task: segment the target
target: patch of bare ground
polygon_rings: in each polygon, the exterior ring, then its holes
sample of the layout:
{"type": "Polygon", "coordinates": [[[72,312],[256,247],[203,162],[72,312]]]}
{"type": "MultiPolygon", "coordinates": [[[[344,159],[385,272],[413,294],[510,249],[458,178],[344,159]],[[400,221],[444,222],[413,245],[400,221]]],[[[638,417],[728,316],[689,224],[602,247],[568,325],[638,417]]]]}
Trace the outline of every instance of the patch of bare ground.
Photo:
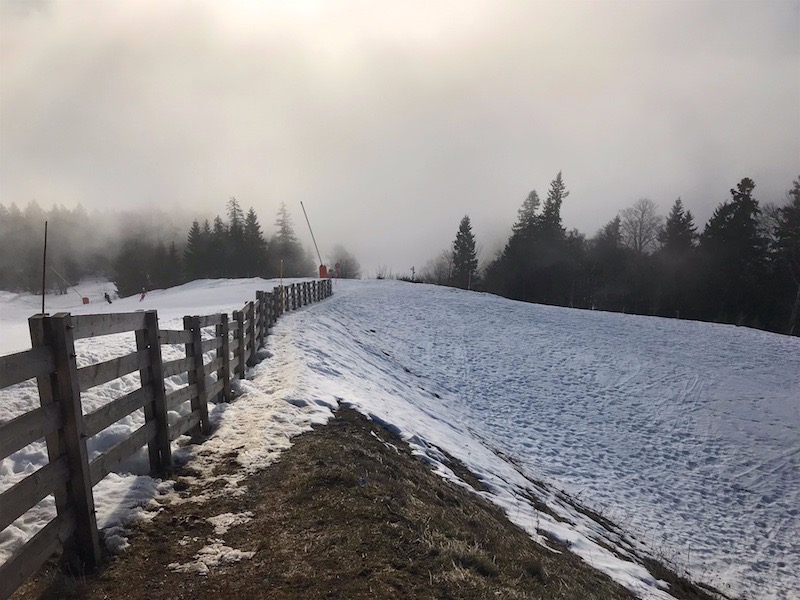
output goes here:
{"type": "MultiPolygon", "coordinates": [[[[535,543],[525,532],[509,522],[501,511],[480,497],[434,475],[426,464],[413,457],[402,440],[348,408],[341,408],[330,423],[301,436],[275,463],[245,479],[246,493],[234,495],[221,488],[205,502],[170,502],[152,521],[143,523],[130,533],[130,549],[108,560],[101,570],[78,578],[64,573],[54,560],[15,594],[14,600],[37,598],[135,599],[212,599],[420,598],[594,599],[633,598],[629,592],[567,551],[554,552],[535,543]]],[[[231,456],[220,459],[219,472],[231,471],[237,467],[231,456]]],[[[181,494],[210,493],[190,486],[181,494]]],[[[187,486],[178,473],[179,489],[187,486]]]]}

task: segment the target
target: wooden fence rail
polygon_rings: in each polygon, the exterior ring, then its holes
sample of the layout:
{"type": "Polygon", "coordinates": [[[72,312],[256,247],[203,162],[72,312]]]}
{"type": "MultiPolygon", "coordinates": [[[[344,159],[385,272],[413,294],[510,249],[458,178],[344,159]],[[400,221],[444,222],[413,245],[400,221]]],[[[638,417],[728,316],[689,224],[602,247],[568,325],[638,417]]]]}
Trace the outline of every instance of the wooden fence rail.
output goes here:
{"type": "Polygon", "coordinates": [[[277,286],[270,292],[257,292],[255,301],[228,315],[185,316],[182,330],[160,330],[156,311],[73,316],[68,313],[32,316],[29,320],[32,349],[0,357],[0,390],[36,378],[40,406],[0,425],[0,460],[44,437],[49,463],[0,493],[0,531],[6,528],[49,495],[54,496],[57,515],[0,567],[0,599],[5,600],[61,546],[73,563],[91,569],[101,561],[100,539],[95,516],[92,487],[146,445],[151,474],[168,474],[172,466],[171,442],[186,433],[196,436],[210,433],[208,402],[232,400],[231,380],[244,378],[278,317],[285,312],[331,296],[331,279],[277,286]],[[107,335],[134,333],[136,350],[124,356],[78,368],[75,340],[107,335]],[[134,373],[139,375],[140,387],[84,415],[80,395],[95,387],[134,373]],[[90,460],[87,442],[94,436],[137,411],[144,412],[144,424],[119,443],[90,460]],[[185,357],[167,362],[162,361],[162,345],[183,346],[185,357]],[[184,375],[188,385],[166,394],[164,379],[184,375]],[[190,410],[170,423],[170,412],[180,411],[188,401],[190,410]]]}

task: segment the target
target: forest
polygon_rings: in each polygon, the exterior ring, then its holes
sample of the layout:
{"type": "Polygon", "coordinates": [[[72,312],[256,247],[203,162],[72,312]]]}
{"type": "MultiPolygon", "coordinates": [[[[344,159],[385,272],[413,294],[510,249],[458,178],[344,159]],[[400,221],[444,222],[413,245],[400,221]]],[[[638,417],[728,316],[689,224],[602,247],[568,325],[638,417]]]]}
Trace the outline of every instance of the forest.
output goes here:
{"type": "MultiPolygon", "coordinates": [[[[800,336],[800,178],[793,182],[781,204],[758,202],[753,179],[742,178],[701,229],[679,197],[664,217],[651,199],[640,199],[611,219],[591,237],[562,225],[561,210],[570,193],[560,171],[550,183],[544,201],[534,189],[523,200],[503,250],[481,265],[469,215],[461,219],[454,242],[421,269],[416,281],[490,292],[517,300],[570,307],[729,323],[800,336]]],[[[87,275],[105,276],[116,284],[119,296],[133,295],[143,289],[165,288],[196,279],[230,277],[302,277],[316,274],[316,259],[299,241],[285,203],[276,213],[273,235],[266,236],[252,207],[245,212],[235,197],[228,200],[224,218],[193,220],[185,234],[163,214],[119,213],[115,219],[57,205],[46,211],[33,201],[24,208],[0,205],[0,290],[40,292],[43,225],[48,220],[48,288],[61,292],[87,275]]],[[[339,264],[341,277],[361,277],[359,261],[339,244],[328,258],[331,264],[339,264]]]]}
{"type": "Polygon", "coordinates": [[[480,270],[470,218],[463,217],[451,249],[445,250],[421,270],[421,281],[491,292],[513,299],[561,306],[728,323],[800,336],[800,177],[792,185],[782,206],[770,203],[760,205],[754,194],[755,182],[745,177],[730,191],[730,198],[720,203],[701,231],[679,197],[665,218],[659,214],[655,203],[644,197],[603,225],[591,239],[575,229],[566,230],[561,221],[561,207],[569,194],[560,171],[551,183],[543,202],[534,189],[524,199],[505,247],[480,270]]]}
{"type": "Polygon", "coordinates": [[[217,215],[213,220],[193,221],[187,233],[182,235],[167,215],[156,213],[148,216],[136,213],[122,213],[111,217],[88,213],[80,207],[70,210],[58,205],[46,212],[33,201],[22,211],[13,203],[9,208],[0,204],[0,290],[40,293],[41,289],[43,224],[48,221],[48,289],[62,293],[86,276],[103,276],[114,282],[120,297],[132,295],[143,289],[162,289],[200,278],[241,277],[297,277],[314,275],[317,264],[296,236],[289,211],[283,203],[276,216],[275,234],[267,238],[262,230],[253,207],[245,213],[237,200],[232,197],[227,204],[226,220],[217,215]]]}

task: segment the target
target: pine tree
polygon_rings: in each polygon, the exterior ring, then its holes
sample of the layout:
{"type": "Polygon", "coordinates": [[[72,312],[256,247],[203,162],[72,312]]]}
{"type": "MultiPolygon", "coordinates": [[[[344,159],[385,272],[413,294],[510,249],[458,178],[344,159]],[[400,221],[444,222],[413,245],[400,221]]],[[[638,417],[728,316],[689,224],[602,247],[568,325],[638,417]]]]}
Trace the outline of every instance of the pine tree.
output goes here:
{"type": "Polygon", "coordinates": [[[701,248],[708,260],[707,266],[705,298],[710,318],[744,324],[756,317],[760,300],[759,278],[763,275],[767,251],[766,242],[759,229],[759,206],[753,195],[755,184],[750,178],[744,178],[731,193],[733,199],[720,205],[715,211],[701,236],[701,248]]]}
{"type": "Polygon", "coordinates": [[[206,248],[208,241],[201,229],[198,221],[194,220],[188,233],[186,247],[184,251],[184,258],[185,272],[187,279],[191,281],[197,279],[203,278],[205,275],[206,248]]]}
{"type": "Polygon", "coordinates": [[[525,235],[526,232],[530,232],[536,225],[537,211],[540,205],[540,199],[535,189],[528,194],[518,212],[517,222],[512,226],[512,234],[520,234],[525,235]]]}
{"type": "Polygon", "coordinates": [[[666,316],[693,316],[692,303],[693,288],[697,286],[692,279],[697,235],[691,211],[684,211],[682,201],[679,197],[674,204],[659,235],[660,248],[656,254],[656,263],[659,273],[659,283],[656,295],[656,313],[666,316]]]}
{"type": "Polygon", "coordinates": [[[562,177],[562,173],[560,170],[555,179],[551,182],[547,197],[544,203],[542,213],[539,220],[541,230],[551,239],[563,239],[565,231],[562,225],[560,212],[563,200],[567,198],[570,192],[567,190],[562,177]]]}
{"type": "Polygon", "coordinates": [[[680,196],[675,202],[667,218],[664,228],[660,231],[658,238],[661,245],[661,253],[672,256],[684,256],[694,249],[697,237],[696,228],[691,211],[685,211],[680,196]]]}
{"type": "Polygon", "coordinates": [[[225,277],[229,275],[228,258],[228,230],[226,225],[219,215],[214,218],[209,247],[208,260],[210,275],[215,278],[225,277]]]}
{"type": "Polygon", "coordinates": [[[477,270],[478,262],[476,254],[475,240],[472,231],[471,223],[468,216],[464,216],[460,223],[458,232],[454,241],[452,253],[453,257],[453,286],[465,289],[470,289],[476,285],[477,281],[477,270]]]}
{"type": "Polygon", "coordinates": [[[251,206],[244,220],[243,237],[243,254],[242,258],[245,268],[245,276],[252,277],[265,274],[267,256],[267,245],[262,233],[255,210],[251,206]]]}
{"type": "Polygon", "coordinates": [[[775,255],[777,264],[784,269],[793,283],[796,290],[789,319],[785,331],[790,335],[800,334],[800,286],[800,177],[793,182],[793,188],[789,192],[790,203],[779,210],[779,219],[775,233],[775,255]]]}
{"type": "Polygon", "coordinates": [[[277,230],[269,245],[272,263],[271,270],[273,276],[277,276],[281,270],[280,261],[283,261],[282,273],[284,277],[300,277],[310,275],[314,270],[313,262],[307,254],[297,237],[292,226],[290,214],[284,202],[282,203],[277,215],[275,225],[277,230]]]}
{"type": "Polygon", "coordinates": [[[231,197],[227,204],[228,224],[227,230],[228,234],[224,252],[225,258],[225,272],[226,276],[239,277],[247,274],[248,268],[248,260],[245,255],[244,240],[244,224],[245,218],[242,210],[238,202],[235,197],[231,197]]]}

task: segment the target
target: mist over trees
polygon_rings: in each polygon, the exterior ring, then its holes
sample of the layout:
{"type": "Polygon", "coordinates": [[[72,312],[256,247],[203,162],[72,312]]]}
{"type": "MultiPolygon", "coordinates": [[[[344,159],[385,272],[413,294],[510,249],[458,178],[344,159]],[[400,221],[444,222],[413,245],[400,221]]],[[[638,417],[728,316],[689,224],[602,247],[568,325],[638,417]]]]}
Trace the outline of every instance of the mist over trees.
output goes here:
{"type": "Polygon", "coordinates": [[[246,212],[234,197],[226,203],[226,218],[218,216],[212,220],[194,220],[185,234],[166,214],[153,210],[107,216],[87,213],[81,206],[70,210],[58,205],[46,211],[33,201],[22,210],[16,204],[0,205],[0,290],[41,292],[42,247],[44,236],[44,222],[48,221],[48,290],[65,291],[68,284],[75,285],[85,276],[107,277],[117,285],[118,294],[122,297],[138,293],[143,289],[162,289],[199,278],[242,277],[278,277],[282,270],[285,277],[309,276],[315,273],[315,264],[296,236],[288,209],[282,204],[276,216],[276,233],[269,239],[265,236],[255,210],[251,207],[246,212]]]}
{"type": "Polygon", "coordinates": [[[334,246],[332,253],[329,256],[329,260],[337,277],[345,279],[360,279],[362,275],[362,270],[359,262],[341,243],[334,246]]]}
{"type": "MultiPolygon", "coordinates": [[[[560,210],[569,193],[560,171],[552,181],[543,203],[535,189],[523,201],[503,250],[485,267],[479,289],[519,300],[565,306],[738,324],[798,335],[800,328],[800,179],[794,182],[783,206],[767,203],[762,207],[754,194],[755,182],[745,177],[730,192],[730,198],[722,201],[701,231],[680,198],[676,199],[665,219],[659,214],[657,205],[648,198],[640,199],[611,219],[590,238],[576,230],[567,230],[562,226],[560,210]]],[[[445,252],[428,262],[421,273],[426,282],[463,287],[463,283],[456,275],[455,254],[445,252]]]]}
{"type": "MultiPolygon", "coordinates": [[[[738,324],[800,335],[800,178],[793,182],[782,202],[758,202],[755,181],[743,177],[720,203],[706,225],[698,225],[680,197],[675,200],[665,217],[650,199],[640,198],[590,235],[563,227],[560,210],[571,194],[560,171],[550,183],[544,200],[532,189],[522,202],[504,247],[483,269],[478,267],[478,247],[468,215],[460,220],[453,242],[422,267],[417,279],[431,283],[484,290],[519,300],[566,306],[738,324]]],[[[228,200],[224,216],[194,221],[182,232],[165,213],[146,211],[109,216],[56,206],[46,210],[33,201],[23,207],[0,204],[0,290],[40,292],[43,222],[49,223],[47,289],[62,292],[85,276],[96,275],[114,280],[122,297],[147,289],[165,288],[197,278],[307,276],[316,274],[316,263],[297,238],[288,208],[283,203],[275,215],[273,235],[266,235],[254,208],[244,209],[235,197],[228,200]]],[[[361,277],[361,265],[343,246],[337,246],[329,257],[334,264],[339,261],[341,277],[361,277]]]]}

